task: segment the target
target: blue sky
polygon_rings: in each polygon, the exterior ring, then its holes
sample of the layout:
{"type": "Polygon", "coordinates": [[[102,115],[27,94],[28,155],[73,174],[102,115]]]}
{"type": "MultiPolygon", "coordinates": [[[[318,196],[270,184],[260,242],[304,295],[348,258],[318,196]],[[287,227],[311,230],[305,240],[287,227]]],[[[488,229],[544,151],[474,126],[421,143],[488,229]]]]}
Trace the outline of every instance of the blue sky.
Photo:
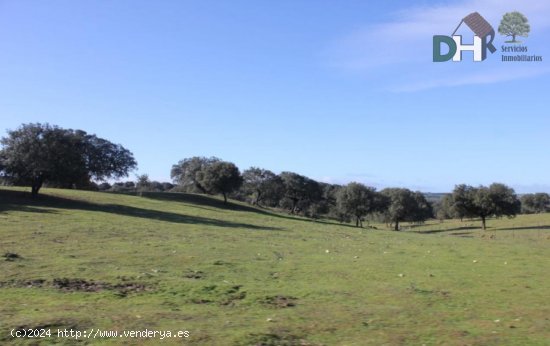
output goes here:
{"type": "MultiPolygon", "coordinates": [[[[242,170],[255,165],[278,172],[288,169],[323,181],[339,183],[358,181],[377,187],[402,186],[429,192],[450,191],[456,183],[487,184],[496,181],[510,184],[519,192],[550,191],[549,129],[550,51],[550,3],[530,0],[412,1],[96,1],[13,1],[0,1],[0,131],[17,128],[23,122],[46,122],[69,128],[79,128],[124,145],[133,152],[139,164],[139,173],[147,173],[153,179],[168,181],[171,165],[183,158],[194,156],[216,156],[236,163],[242,170]],[[478,10],[496,29],[503,13],[517,10],[528,16],[532,28],[529,38],[521,38],[531,53],[545,56],[542,63],[501,63],[499,50],[482,63],[465,61],[432,63],[432,35],[450,35],[463,16],[478,10]]],[[[499,49],[506,38],[497,34],[495,44],[499,49]]]]}

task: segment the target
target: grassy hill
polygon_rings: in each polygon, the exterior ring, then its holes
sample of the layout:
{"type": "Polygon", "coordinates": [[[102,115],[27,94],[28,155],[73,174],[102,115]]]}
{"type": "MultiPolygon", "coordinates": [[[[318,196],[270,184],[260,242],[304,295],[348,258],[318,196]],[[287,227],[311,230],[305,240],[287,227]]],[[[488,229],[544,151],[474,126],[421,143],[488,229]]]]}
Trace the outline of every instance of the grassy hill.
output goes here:
{"type": "Polygon", "coordinates": [[[110,338],[82,339],[83,343],[120,344],[265,345],[545,345],[550,339],[549,271],[550,255],[550,215],[529,215],[510,219],[488,220],[489,231],[482,232],[477,221],[429,222],[421,226],[405,225],[402,232],[388,231],[384,225],[374,225],[377,229],[362,229],[326,222],[312,221],[237,204],[225,207],[219,199],[195,195],[151,193],[139,196],[52,189],[44,189],[42,196],[34,200],[17,188],[0,188],[0,269],[0,344],[75,344],[75,339],[57,337],[58,328],[84,331],[109,330],[138,330],[189,331],[189,338],[110,338]],[[43,339],[13,339],[9,333],[14,329],[42,328],[52,330],[52,337],[43,339]]]}

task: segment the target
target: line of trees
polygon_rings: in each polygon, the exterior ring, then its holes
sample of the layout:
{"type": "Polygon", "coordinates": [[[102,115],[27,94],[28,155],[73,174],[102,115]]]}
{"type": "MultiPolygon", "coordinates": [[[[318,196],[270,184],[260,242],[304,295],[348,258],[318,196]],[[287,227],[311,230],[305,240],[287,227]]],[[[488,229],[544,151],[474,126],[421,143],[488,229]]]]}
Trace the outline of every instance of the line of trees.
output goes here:
{"type": "Polygon", "coordinates": [[[479,218],[483,229],[486,229],[486,219],[492,217],[513,217],[522,211],[528,213],[545,212],[550,210],[550,195],[543,193],[522,196],[521,202],[512,188],[500,183],[475,187],[463,184],[457,185],[451,194],[446,195],[434,205],[428,201],[423,193],[403,188],[387,188],[377,192],[375,188],[352,182],[344,186],[319,182],[305,176],[292,172],[284,172],[277,174],[262,168],[252,167],[241,173],[233,163],[223,161],[218,158],[192,157],[180,161],[172,167],[171,177],[182,191],[214,194],[222,193],[226,202],[228,196],[260,206],[276,207],[285,209],[292,214],[299,214],[311,217],[327,216],[342,221],[354,221],[357,227],[363,227],[363,221],[370,219],[386,222],[398,231],[401,222],[413,222],[420,223],[430,218],[437,217],[441,219],[456,218],[479,218]]]}
{"type": "Polygon", "coordinates": [[[430,218],[479,218],[485,230],[487,217],[512,217],[519,213],[538,213],[550,211],[550,196],[545,193],[523,195],[520,200],[512,188],[500,183],[477,187],[461,184],[435,204],[428,202],[424,194],[403,188],[388,188],[378,191],[374,188],[355,182],[343,186],[319,182],[297,173],[286,171],[278,174],[266,169],[252,167],[241,173],[236,164],[213,157],[193,157],[184,159],[173,165],[170,174],[174,184],[150,181],[148,175],[139,175],[135,183],[131,181],[111,185],[104,180],[126,177],[137,165],[132,153],[124,147],[80,130],[65,129],[47,124],[24,124],[0,140],[0,179],[11,184],[30,185],[35,197],[43,185],[66,188],[91,189],[120,192],[171,191],[222,195],[226,204],[229,197],[248,202],[256,206],[281,208],[291,213],[315,218],[325,216],[344,222],[354,221],[356,227],[362,227],[365,220],[384,221],[398,231],[401,222],[421,222],[430,218]]]}
{"type": "Polygon", "coordinates": [[[531,214],[549,212],[550,210],[550,195],[546,193],[535,193],[533,194],[528,194],[522,195],[520,199],[521,203],[521,207],[522,213],[527,214],[531,214]]]}
{"type": "Polygon", "coordinates": [[[226,202],[228,196],[260,206],[282,208],[293,214],[298,214],[315,218],[323,215],[343,221],[354,220],[357,227],[362,227],[364,220],[368,217],[393,224],[395,230],[399,230],[399,223],[404,221],[421,222],[433,216],[432,207],[421,192],[414,192],[407,189],[385,189],[379,192],[374,188],[355,182],[350,183],[344,186],[319,182],[297,173],[287,171],[277,174],[269,170],[256,167],[249,168],[241,174],[235,165],[215,157],[191,157],[180,161],[171,168],[171,176],[179,191],[199,193],[222,194],[226,202]]]}
{"type": "Polygon", "coordinates": [[[154,181],[150,180],[147,174],[136,175],[136,181],[114,182],[116,183],[111,184],[104,182],[95,185],[95,189],[99,191],[112,192],[132,193],[139,192],[170,192],[177,186],[169,182],[164,182],[154,181]]]}

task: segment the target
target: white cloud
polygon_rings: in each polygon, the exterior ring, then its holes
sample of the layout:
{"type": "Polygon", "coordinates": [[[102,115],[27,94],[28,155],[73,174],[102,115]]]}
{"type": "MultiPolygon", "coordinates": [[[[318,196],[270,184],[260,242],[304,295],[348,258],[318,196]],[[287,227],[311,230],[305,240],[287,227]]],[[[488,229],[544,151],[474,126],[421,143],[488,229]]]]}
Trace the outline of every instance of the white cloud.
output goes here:
{"type": "Polygon", "coordinates": [[[536,68],[528,68],[515,64],[514,70],[510,71],[510,65],[502,64],[491,64],[491,70],[464,76],[464,71],[451,67],[444,68],[448,78],[434,78],[433,67],[431,60],[432,36],[436,34],[450,35],[463,17],[474,11],[480,12],[495,28],[504,13],[517,10],[525,14],[529,19],[531,26],[531,36],[536,36],[550,27],[550,1],[525,0],[520,2],[516,0],[467,0],[452,4],[414,7],[396,13],[392,21],[380,24],[368,25],[333,43],[329,49],[330,65],[342,69],[374,77],[379,77],[394,81],[395,70],[406,68],[417,73],[405,75],[398,73],[398,85],[386,86],[392,91],[416,91],[439,87],[494,83],[516,79],[532,77],[549,72],[545,63],[537,64],[536,68]],[[431,73],[418,73],[423,70],[432,70],[431,73]]]}

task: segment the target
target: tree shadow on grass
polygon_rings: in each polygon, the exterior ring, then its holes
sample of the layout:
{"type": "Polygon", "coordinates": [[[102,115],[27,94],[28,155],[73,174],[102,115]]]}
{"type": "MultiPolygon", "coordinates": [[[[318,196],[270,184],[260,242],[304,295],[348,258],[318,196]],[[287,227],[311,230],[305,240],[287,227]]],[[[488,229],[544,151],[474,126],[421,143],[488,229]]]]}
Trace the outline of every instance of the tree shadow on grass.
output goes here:
{"type": "Polygon", "coordinates": [[[529,226],[517,227],[513,227],[501,228],[497,230],[505,231],[524,230],[550,230],[550,226],[548,225],[543,225],[539,226],[529,226]]]}
{"type": "Polygon", "coordinates": [[[195,207],[203,207],[203,209],[212,210],[221,209],[237,211],[262,212],[253,207],[228,202],[226,205],[222,200],[219,200],[211,196],[190,193],[168,192],[141,192],[141,197],[157,200],[185,203],[195,207]]]}
{"type": "Polygon", "coordinates": [[[448,235],[455,236],[466,238],[473,238],[474,236],[473,232],[457,232],[455,233],[451,233],[448,235]]]}
{"type": "MultiPolygon", "coordinates": [[[[324,224],[354,227],[354,226],[346,224],[342,224],[325,220],[313,219],[305,218],[293,215],[287,215],[270,210],[269,209],[257,206],[249,206],[237,203],[229,202],[226,204],[222,201],[207,195],[176,192],[141,192],[141,197],[165,201],[186,203],[189,206],[213,211],[217,209],[245,212],[250,212],[272,217],[281,218],[296,221],[314,222],[324,224]]],[[[135,193],[130,193],[129,195],[135,196],[135,193]]]]}
{"type": "Polygon", "coordinates": [[[472,230],[476,230],[481,228],[479,227],[475,227],[470,226],[466,227],[459,227],[444,229],[429,230],[419,231],[413,231],[414,233],[427,234],[441,233],[448,232],[457,231],[472,230]]]}
{"type": "Polygon", "coordinates": [[[9,210],[50,213],[55,211],[42,208],[52,208],[101,212],[160,221],[185,224],[195,224],[211,226],[237,228],[242,228],[252,230],[259,230],[270,231],[281,230],[281,228],[261,226],[244,223],[240,223],[209,218],[155,210],[115,204],[98,204],[80,200],[69,199],[56,196],[42,194],[35,198],[31,198],[29,193],[18,191],[0,190],[0,212],[9,210]]]}

